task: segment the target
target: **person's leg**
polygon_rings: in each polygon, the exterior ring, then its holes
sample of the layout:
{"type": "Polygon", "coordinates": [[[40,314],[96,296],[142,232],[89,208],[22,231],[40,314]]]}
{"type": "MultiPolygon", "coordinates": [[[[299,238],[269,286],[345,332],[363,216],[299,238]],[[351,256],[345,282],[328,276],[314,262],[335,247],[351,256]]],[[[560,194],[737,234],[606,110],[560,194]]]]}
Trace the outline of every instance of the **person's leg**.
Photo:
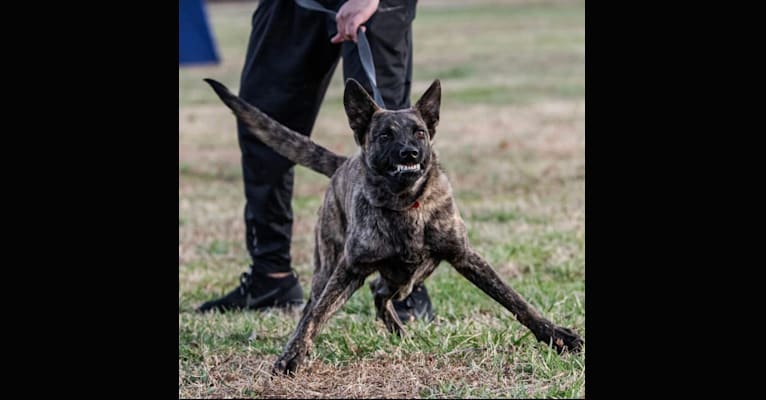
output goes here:
{"type": "MultiPolygon", "coordinates": [[[[381,0],[378,10],[365,25],[367,28],[366,33],[373,57],[378,88],[387,109],[401,109],[411,107],[410,95],[412,72],[413,49],[412,42],[412,22],[415,17],[417,0],[397,1],[381,0]]],[[[431,302],[424,284],[414,286],[411,295],[401,301],[393,301],[394,307],[401,321],[405,323],[414,319],[432,320],[434,316],[431,302]]],[[[371,85],[362,67],[356,44],[345,42],[342,49],[344,78],[353,78],[362,84],[368,92],[372,94],[371,85]]]]}
{"type": "MultiPolygon", "coordinates": [[[[282,124],[304,135],[310,135],[327,88],[339,59],[340,49],[329,41],[327,19],[324,14],[298,7],[292,0],[263,0],[253,15],[252,28],[240,84],[239,96],[282,124]]],[[[277,154],[257,139],[238,122],[238,130],[246,203],[244,211],[247,248],[252,260],[251,271],[242,275],[240,287],[222,298],[203,304],[199,310],[253,308],[300,303],[304,300],[302,290],[291,269],[290,248],[293,221],[291,203],[294,164],[277,154]]]]}
{"type": "MultiPolygon", "coordinates": [[[[381,0],[377,12],[366,22],[366,36],[369,42],[375,66],[376,79],[380,93],[387,109],[401,109],[410,107],[410,91],[411,87],[413,50],[412,41],[412,22],[415,18],[416,0],[396,1],[381,0]]],[[[342,51],[344,79],[352,78],[356,80],[372,95],[372,88],[359,60],[359,56],[356,44],[344,41],[342,51]]]]}

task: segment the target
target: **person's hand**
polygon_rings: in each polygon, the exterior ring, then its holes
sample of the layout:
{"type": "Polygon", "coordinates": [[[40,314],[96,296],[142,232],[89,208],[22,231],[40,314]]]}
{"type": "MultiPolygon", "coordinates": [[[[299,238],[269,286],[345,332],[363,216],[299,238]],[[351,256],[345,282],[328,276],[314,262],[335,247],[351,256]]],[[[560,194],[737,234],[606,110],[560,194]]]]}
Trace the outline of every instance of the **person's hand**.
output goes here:
{"type": "MultiPolygon", "coordinates": [[[[357,29],[363,24],[375,13],[379,4],[379,0],[349,0],[340,8],[336,15],[337,30],[337,34],[330,39],[332,43],[337,44],[347,40],[357,41],[357,29]]],[[[367,28],[362,27],[363,31],[367,28]]]]}

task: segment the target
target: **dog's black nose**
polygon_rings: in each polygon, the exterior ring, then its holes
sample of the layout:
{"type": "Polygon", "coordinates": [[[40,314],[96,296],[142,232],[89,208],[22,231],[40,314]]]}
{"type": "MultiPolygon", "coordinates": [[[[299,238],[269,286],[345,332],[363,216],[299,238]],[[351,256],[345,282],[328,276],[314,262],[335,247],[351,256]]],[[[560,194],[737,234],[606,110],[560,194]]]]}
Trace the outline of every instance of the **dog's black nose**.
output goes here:
{"type": "Polygon", "coordinates": [[[416,158],[419,154],[419,152],[417,148],[410,146],[406,146],[400,150],[400,157],[405,158],[416,158]]]}

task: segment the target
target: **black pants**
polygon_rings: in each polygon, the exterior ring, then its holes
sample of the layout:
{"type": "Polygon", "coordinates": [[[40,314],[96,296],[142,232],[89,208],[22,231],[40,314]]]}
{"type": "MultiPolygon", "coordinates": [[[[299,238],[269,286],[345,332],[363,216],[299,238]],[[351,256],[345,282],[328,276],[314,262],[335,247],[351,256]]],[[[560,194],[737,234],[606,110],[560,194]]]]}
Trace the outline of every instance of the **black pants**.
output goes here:
{"type": "MultiPolygon", "coordinates": [[[[245,64],[242,72],[239,95],[244,99],[284,125],[304,135],[310,135],[327,88],[341,55],[343,59],[344,78],[353,78],[359,82],[371,93],[371,86],[362,68],[355,43],[347,42],[337,45],[329,42],[336,31],[336,22],[327,14],[301,8],[291,0],[262,0],[254,13],[245,64]]],[[[290,246],[293,219],[291,204],[294,164],[274,152],[239,125],[238,130],[246,199],[244,214],[246,226],[246,243],[253,262],[253,270],[261,273],[291,271],[290,246]]],[[[416,0],[392,1],[381,0],[378,10],[365,25],[375,64],[376,78],[381,95],[388,109],[402,109],[410,106],[410,88],[412,69],[412,22],[415,17],[416,0]]],[[[337,10],[344,1],[319,1],[330,9],[337,10]]],[[[349,140],[354,140],[349,127],[349,140]]]]}

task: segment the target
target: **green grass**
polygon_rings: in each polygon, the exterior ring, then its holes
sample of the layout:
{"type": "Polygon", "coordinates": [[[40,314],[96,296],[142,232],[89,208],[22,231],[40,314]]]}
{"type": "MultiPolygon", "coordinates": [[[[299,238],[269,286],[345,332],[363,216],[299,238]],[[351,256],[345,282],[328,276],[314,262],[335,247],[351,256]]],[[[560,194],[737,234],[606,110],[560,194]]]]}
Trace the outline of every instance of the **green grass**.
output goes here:
{"type": "MultiPolygon", "coordinates": [[[[244,245],[243,194],[240,161],[234,119],[201,78],[213,77],[236,91],[255,3],[208,3],[208,8],[223,62],[217,66],[179,69],[179,397],[336,397],[439,398],[450,397],[585,397],[584,353],[559,355],[540,343],[504,309],[443,263],[426,283],[438,318],[432,324],[408,324],[409,335],[403,338],[388,335],[380,321],[376,321],[369,288],[360,289],[318,335],[315,350],[297,377],[268,379],[268,372],[295,327],[298,315],[280,312],[197,315],[191,311],[200,303],[230,291],[250,261],[244,245]]],[[[421,0],[414,25],[415,47],[413,99],[417,99],[434,78],[442,78],[443,104],[435,146],[450,179],[473,246],[490,262],[503,279],[551,320],[585,334],[584,145],[584,6],[583,2],[437,1],[421,0]]],[[[328,179],[299,166],[295,180],[292,260],[305,291],[310,287],[313,251],[313,227],[328,179]]],[[[355,148],[340,101],[343,87],[338,67],[311,137],[339,153],[350,154],[355,148]]]]}

